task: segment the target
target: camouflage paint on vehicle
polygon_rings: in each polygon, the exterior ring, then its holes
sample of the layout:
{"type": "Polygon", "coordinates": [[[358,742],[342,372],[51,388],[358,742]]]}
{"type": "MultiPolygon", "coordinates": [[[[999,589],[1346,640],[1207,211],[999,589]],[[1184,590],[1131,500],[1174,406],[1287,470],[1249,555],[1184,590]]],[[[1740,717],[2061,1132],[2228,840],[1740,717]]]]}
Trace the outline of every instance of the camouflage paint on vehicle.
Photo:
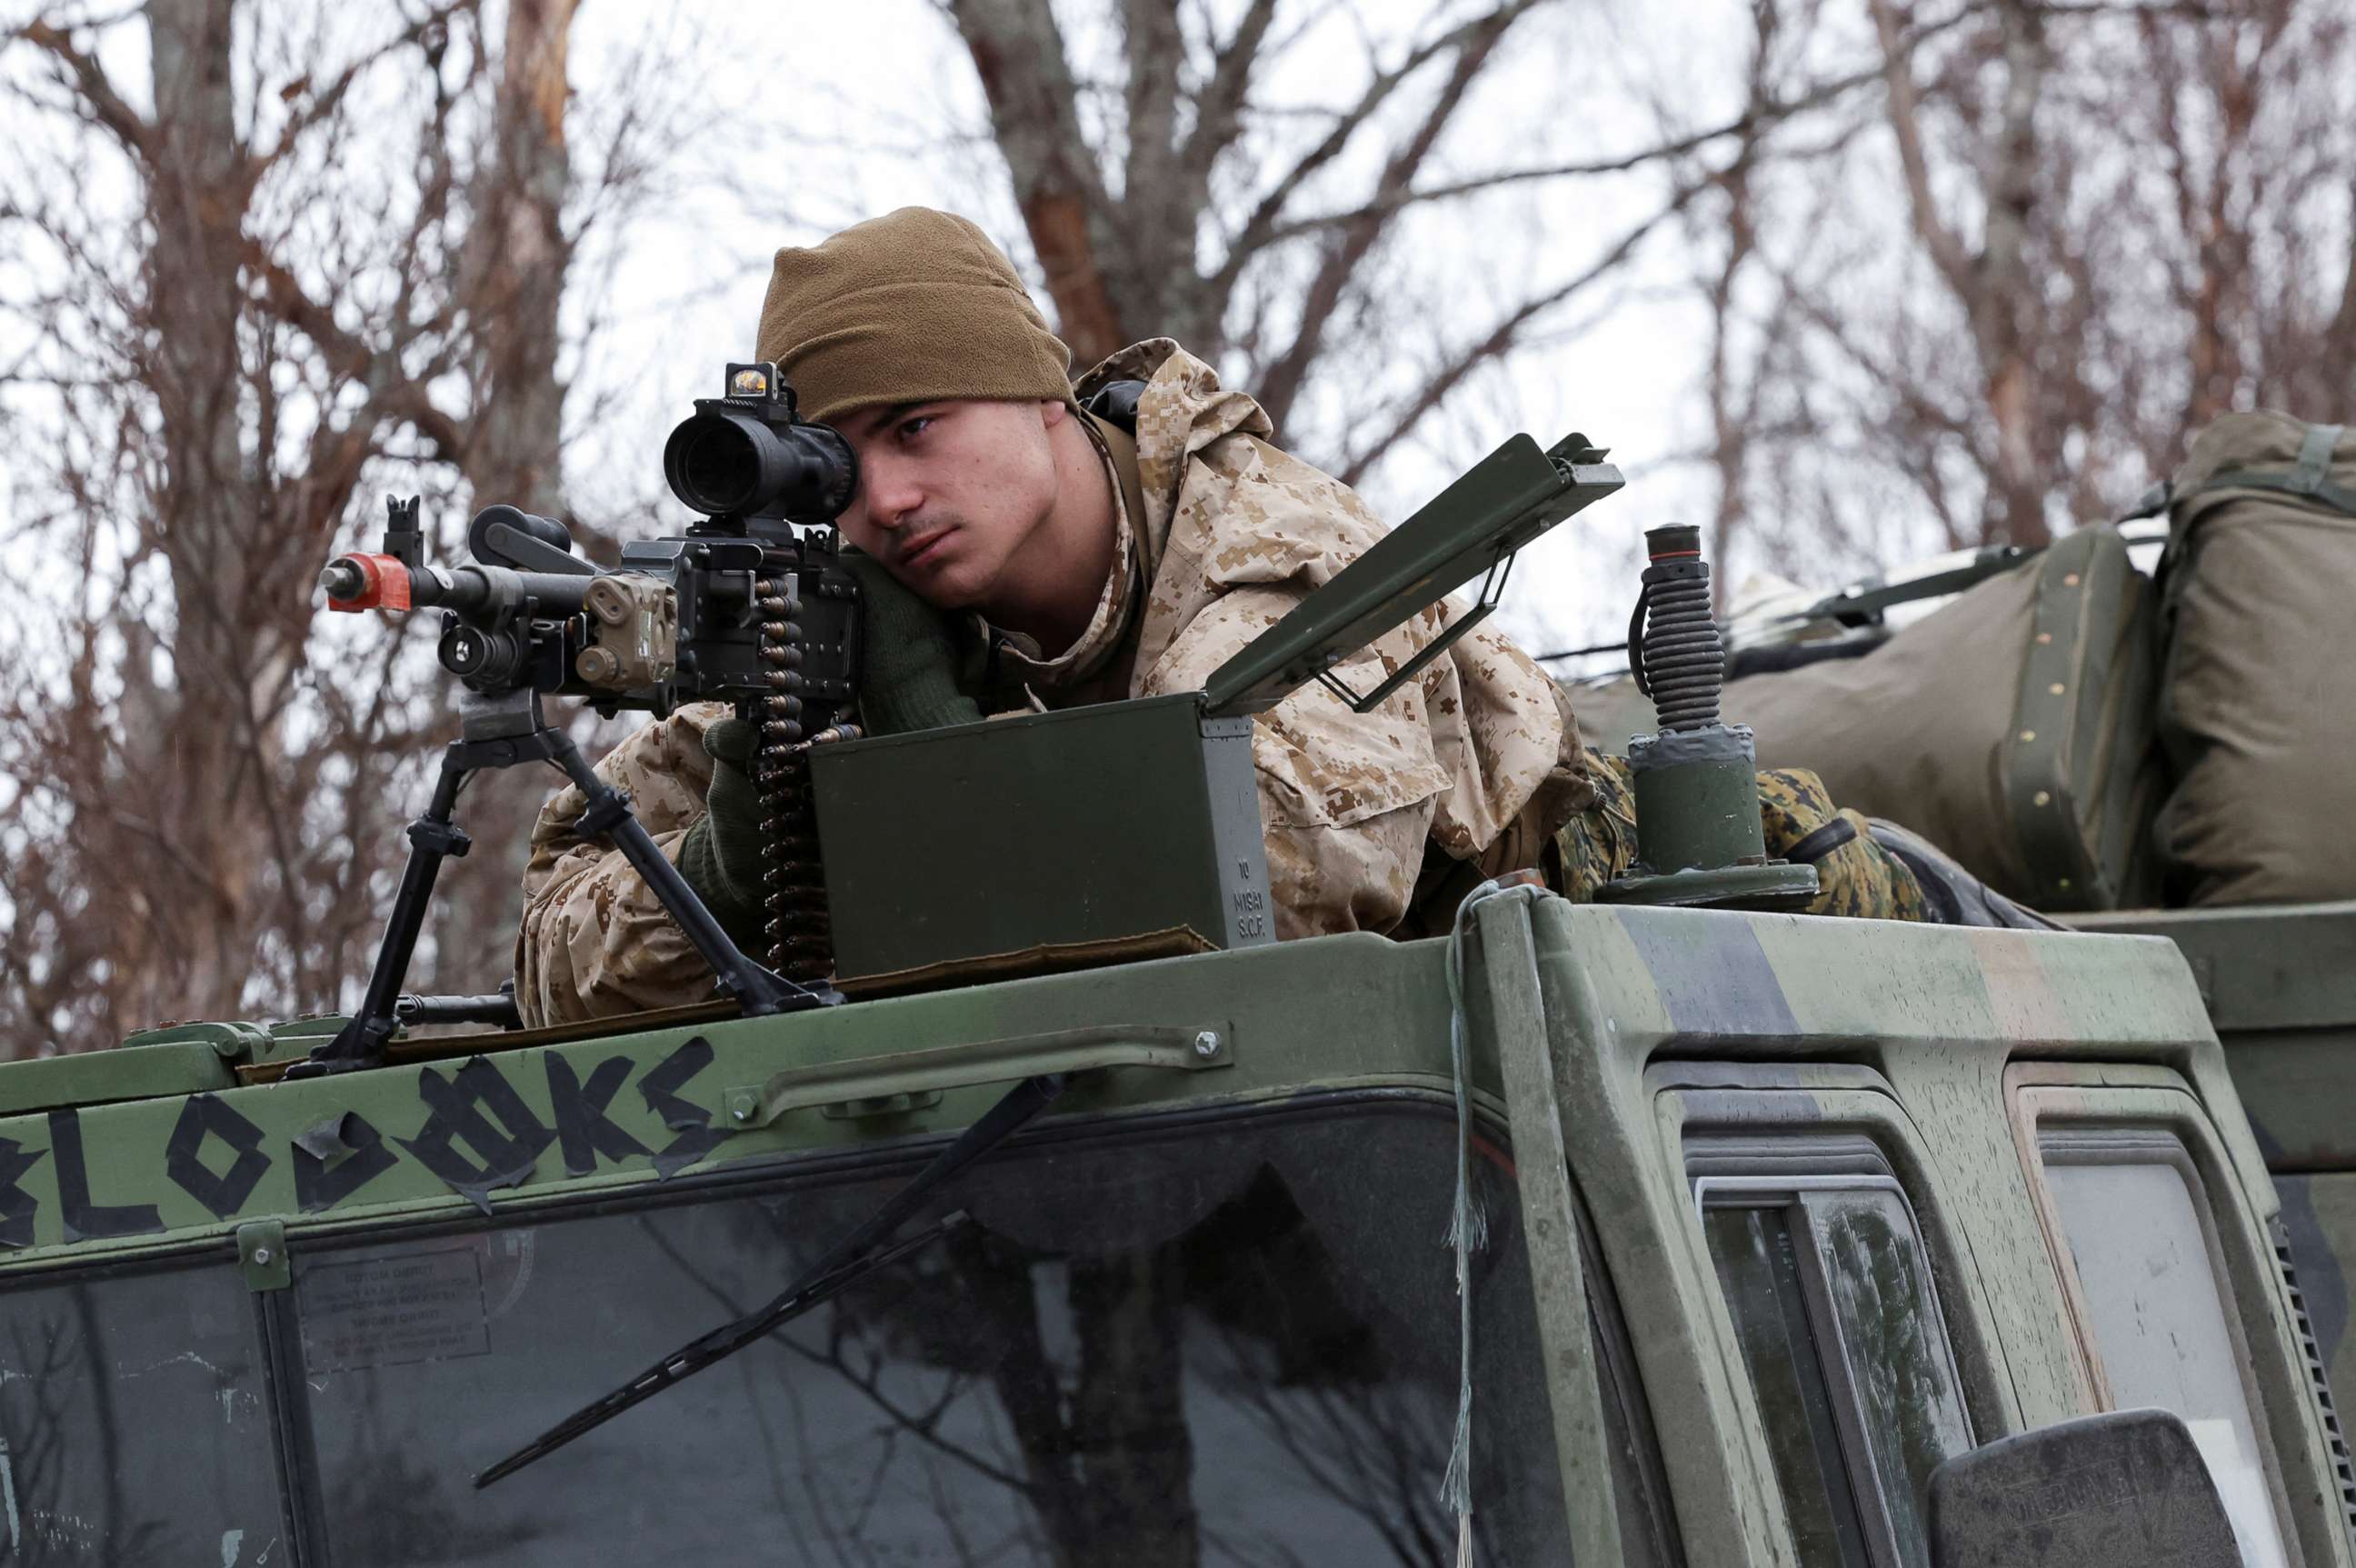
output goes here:
{"type": "Polygon", "coordinates": [[[2072,918],[2081,929],[2164,936],[2179,946],[2225,1051],[2233,1077],[2281,1200],[2283,1236],[2323,1359],[2337,1389],[2356,1388],[2356,1337],[2350,1336],[2351,1282],[2356,1282],[2356,1125],[2347,1112],[2356,1087],[2356,901],[2301,906],[2126,911],[2072,918]]]}
{"type": "MultiPolygon", "coordinates": [[[[1628,1317],[1649,1326],[1636,1345],[1655,1423],[1663,1432],[1717,1434],[1719,1447],[1676,1442],[1664,1449],[1692,1561],[1787,1562],[1777,1484],[1753,1435],[1761,1426],[1676,1156],[1678,1118],[1670,1086],[1794,1090],[1810,1101],[1823,1124],[1876,1131],[1916,1192],[1928,1228],[1954,1236],[1939,1282],[1981,1442],[2096,1409],[2050,1252],[2038,1197],[2007,1111],[2007,1070],[2018,1062],[2082,1065],[2105,1081],[2159,1078],[2190,1094],[2212,1122],[2230,1171],[2245,1251],[2258,1251],[2278,1203],[2181,957],[2166,942],[2090,942],[2045,935],[1779,917],[1585,909],[1549,900],[1532,912],[1564,1141],[1628,1317]]],[[[2348,1561],[2349,1537],[2324,1426],[2299,1362],[2296,1332],[2277,1281],[2246,1280],[2277,1365],[2269,1402],[2308,1562],[2348,1561]]]]}
{"type": "MultiPolygon", "coordinates": [[[[1549,897],[1481,908],[1468,954],[1469,1079],[1483,1139],[1513,1147],[1574,1539],[1590,1562],[1636,1529],[1596,1457],[1626,1439],[1582,1359],[1593,1294],[1608,1285],[1633,1343],[1636,1400],[1658,1434],[1667,1510],[1687,1562],[1770,1564],[1799,1561],[1753,1391],[1705,1240],[1686,1152],[1689,1136],[1834,1130],[1882,1150],[1917,1216],[1974,1440],[1980,1443],[2099,1409],[2102,1392],[2061,1264],[2021,1097],[2062,1116],[2161,1101],[2205,1162],[2226,1282],[2249,1354],[2277,1508],[2299,1563],[2351,1563],[2333,1444],[2267,1239],[2281,1207],[2184,957],[2169,942],[1728,913],[1578,906],[1549,897]]],[[[918,1144],[969,1124],[1007,1080],[1052,1062],[1087,1068],[1051,1119],[1098,1123],[1183,1106],[1239,1105],[1365,1086],[1444,1103],[1451,1090],[1445,944],[1347,936],[1037,978],[760,1020],[673,1016],[603,1036],[407,1043],[395,1065],[333,1079],[265,1081],[306,1042],[248,1028],[203,1028],[95,1058],[0,1069],[1,1285],[93,1262],[168,1251],[242,1260],[252,1289],[284,1284],[255,1249],[267,1237],[275,1253],[481,1207],[502,1216],[647,1190],[687,1172],[782,1165],[832,1150],[918,1144]]]]}

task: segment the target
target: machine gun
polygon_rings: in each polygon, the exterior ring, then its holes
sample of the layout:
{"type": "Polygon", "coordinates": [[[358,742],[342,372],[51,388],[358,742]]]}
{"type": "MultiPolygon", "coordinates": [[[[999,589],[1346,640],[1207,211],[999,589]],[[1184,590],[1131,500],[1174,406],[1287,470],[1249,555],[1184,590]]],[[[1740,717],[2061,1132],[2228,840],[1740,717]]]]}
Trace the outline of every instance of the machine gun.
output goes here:
{"type": "MultiPolygon", "coordinates": [[[[574,830],[585,838],[610,835],[748,1015],[832,1004],[827,906],[809,792],[806,748],[815,739],[857,733],[837,722],[853,700],[861,654],[859,588],[831,523],[857,490],[857,464],[848,443],[833,428],[798,419],[792,392],[766,362],[728,365],[723,397],[701,401],[666,442],[663,468],[673,493],[704,518],[680,535],[626,543],[617,567],[604,570],[575,555],[563,525],[501,504],[479,511],[467,530],[472,564],[445,568],[425,563],[416,499],[391,501],[383,551],[337,557],[319,575],[335,611],[442,609],[439,661],[464,683],[461,736],[447,748],[429,808],[407,830],[412,851],[361,1008],[306,1067],[313,1073],[371,1065],[418,1000],[400,993],[442,860],[471,847],[453,819],[458,793],[473,771],[545,760],[562,769],[588,800],[574,830]],[[685,702],[727,700],[760,728],[755,781],[765,796],[764,875],[768,968],[744,955],[630,812],[626,797],[604,783],[541,711],[543,695],[578,696],[608,715],[626,708],[666,714],[685,702]]],[[[514,1023],[511,997],[466,1013],[475,1021],[514,1023]]]]}

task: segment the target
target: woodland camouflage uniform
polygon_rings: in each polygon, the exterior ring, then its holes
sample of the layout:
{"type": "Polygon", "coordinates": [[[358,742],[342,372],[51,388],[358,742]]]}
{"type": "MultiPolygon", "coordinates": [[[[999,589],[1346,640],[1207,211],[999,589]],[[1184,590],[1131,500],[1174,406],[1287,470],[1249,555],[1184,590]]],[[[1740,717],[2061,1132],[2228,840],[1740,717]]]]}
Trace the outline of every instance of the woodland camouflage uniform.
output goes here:
{"type": "MultiPolygon", "coordinates": [[[[1913,875],[1876,843],[1868,820],[1857,811],[1836,809],[1821,779],[1811,770],[1781,768],[1760,771],[1757,783],[1765,846],[1769,855],[1782,857],[1810,834],[1838,819],[1847,821],[1854,835],[1812,862],[1818,871],[1821,890],[1804,912],[1820,915],[1923,921],[1935,919],[1913,875]]],[[[1547,867],[1548,885],[1576,901],[1590,901],[1600,886],[1629,870],[1635,861],[1636,828],[1633,779],[1626,758],[1588,751],[1584,754],[1596,800],[1573,817],[1557,834],[1547,867]]]]}
{"type": "MultiPolygon", "coordinates": [[[[1361,929],[1414,934],[1444,927],[1445,906],[1480,876],[1544,863],[1551,884],[1583,897],[1633,858],[1633,798],[1621,762],[1583,751],[1562,690],[1498,631],[1482,626],[1374,713],[1359,715],[1318,684],[1298,690],[1256,723],[1253,749],[1280,938],[1361,929]]],[[[1211,672],[1378,539],[1385,528],[1349,488],[1269,444],[1270,423],[1250,397],[1221,388],[1212,369],[1164,338],[1117,353],[1077,384],[1083,400],[1108,381],[1144,380],[1134,438],[1142,516],[1116,518],[1117,556],[1093,619],[1076,645],[1055,659],[969,616],[968,639],[996,653],[986,712],[1035,699],[1047,706],[1200,689],[1211,672]]],[[[517,962],[517,996],[528,1023],[552,1023],[699,1001],[712,993],[712,974],[620,853],[570,832],[584,804],[570,787],[549,800],[533,832],[517,962]]],[[[628,793],[656,843],[672,855],[701,811],[713,767],[700,741],[725,707],[699,703],[634,734],[598,765],[600,774],[628,793]]],[[[1906,872],[1858,840],[1824,862],[1826,911],[1920,918],[1920,897],[1906,872]]],[[[1762,777],[1771,854],[1834,814],[1811,774],[1762,777]]],[[[1406,661],[1446,623],[1434,606],[1336,671],[1362,690],[1406,661]]]]}

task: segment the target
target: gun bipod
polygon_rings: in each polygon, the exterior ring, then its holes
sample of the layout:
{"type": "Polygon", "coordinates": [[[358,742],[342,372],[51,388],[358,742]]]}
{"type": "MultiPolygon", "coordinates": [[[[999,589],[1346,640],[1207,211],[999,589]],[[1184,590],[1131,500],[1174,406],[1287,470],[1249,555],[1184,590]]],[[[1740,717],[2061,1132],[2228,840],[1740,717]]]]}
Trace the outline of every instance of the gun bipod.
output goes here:
{"type": "Polygon", "coordinates": [[[444,859],[467,854],[472,841],[455,822],[455,803],[467,779],[477,771],[537,762],[553,763],[583,792],[588,806],[573,826],[580,837],[610,837],[718,976],[719,985],[749,1017],[835,1004],[842,998],[830,984],[805,985],[761,966],[743,952],[631,811],[627,796],[595,775],[570,737],[546,724],[537,692],[527,688],[486,696],[470,693],[462,703],[462,736],[446,747],[429,806],[406,830],[412,849],[361,1006],[331,1040],[287,1070],[289,1078],[324,1075],[381,1064],[385,1045],[401,1027],[401,991],[444,859]]]}

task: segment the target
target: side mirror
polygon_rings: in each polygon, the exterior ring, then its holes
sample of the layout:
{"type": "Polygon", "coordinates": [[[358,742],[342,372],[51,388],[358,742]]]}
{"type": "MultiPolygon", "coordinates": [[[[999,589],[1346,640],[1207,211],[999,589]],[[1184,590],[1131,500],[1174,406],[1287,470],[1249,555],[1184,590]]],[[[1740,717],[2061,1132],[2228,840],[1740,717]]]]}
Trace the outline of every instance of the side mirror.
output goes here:
{"type": "Polygon", "coordinates": [[[2184,1422],[2171,1412],[2146,1409],[2097,1414],[1998,1440],[1940,1464],[1929,1484],[1929,1529],[1933,1568],[2079,1568],[2083,1565],[2163,1563],[2178,1568],[2238,1568],[2242,1561],[2231,1522],[2216,1487],[2184,1422]]]}

